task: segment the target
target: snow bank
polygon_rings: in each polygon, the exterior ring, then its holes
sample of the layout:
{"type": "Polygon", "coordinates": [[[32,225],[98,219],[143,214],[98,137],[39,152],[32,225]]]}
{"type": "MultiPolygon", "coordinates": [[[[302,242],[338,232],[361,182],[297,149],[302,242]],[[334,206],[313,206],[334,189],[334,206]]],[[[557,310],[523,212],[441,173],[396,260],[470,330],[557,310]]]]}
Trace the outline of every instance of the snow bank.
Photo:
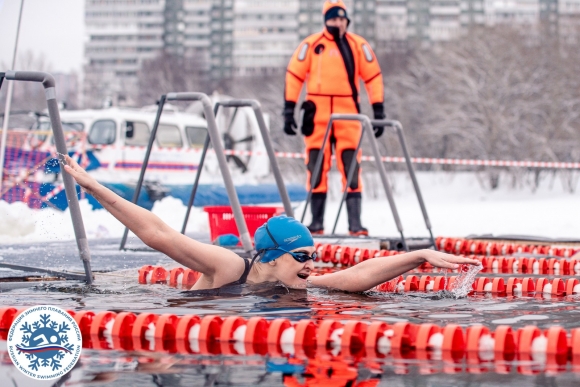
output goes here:
{"type": "MultiPolygon", "coordinates": [[[[578,211],[579,193],[571,194],[565,191],[558,181],[545,181],[534,193],[528,188],[509,188],[507,184],[502,184],[498,190],[490,191],[483,188],[474,173],[437,173],[418,173],[419,180],[435,235],[454,236],[465,236],[471,234],[516,234],[552,237],[580,238],[580,215],[578,211]]],[[[68,210],[63,212],[50,209],[32,210],[21,203],[8,204],[0,200],[0,244],[73,239],[74,235],[68,210]]],[[[370,231],[371,235],[394,236],[398,234],[387,202],[384,198],[381,185],[377,183],[366,183],[363,205],[363,223],[370,231]]],[[[395,194],[395,198],[406,236],[426,236],[427,232],[421,214],[410,180],[405,173],[391,174],[395,194]]],[[[81,208],[88,238],[121,237],[124,227],[105,210],[92,211],[87,201],[81,201],[81,208]]],[[[175,229],[180,229],[185,213],[185,207],[180,200],[168,196],[154,205],[153,212],[175,229]]],[[[333,189],[327,208],[325,223],[325,229],[331,230],[338,207],[340,181],[334,176],[331,182],[333,189]]],[[[193,208],[187,231],[196,232],[208,232],[208,218],[201,208],[193,208]]],[[[344,234],[347,230],[346,211],[344,207],[336,231],[344,234]]],[[[301,216],[303,204],[297,206],[296,215],[301,216]]]]}

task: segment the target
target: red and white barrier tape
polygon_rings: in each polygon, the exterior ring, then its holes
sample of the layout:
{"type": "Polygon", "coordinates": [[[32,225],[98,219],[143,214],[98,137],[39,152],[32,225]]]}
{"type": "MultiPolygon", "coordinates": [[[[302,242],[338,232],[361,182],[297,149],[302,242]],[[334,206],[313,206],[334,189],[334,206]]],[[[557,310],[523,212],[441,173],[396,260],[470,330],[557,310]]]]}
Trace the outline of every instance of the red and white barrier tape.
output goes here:
{"type": "MultiPolygon", "coordinates": [[[[533,161],[495,160],[459,159],[447,159],[435,158],[413,157],[411,161],[417,164],[459,165],[468,166],[518,167],[554,169],[580,169],[580,162],[555,162],[533,161]]],[[[224,150],[225,155],[248,156],[267,156],[266,152],[262,151],[254,151],[224,150]]],[[[303,159],[306,157],[304,153],[288,152],[275,152],[276,157],[281,158],[303,159]]],[[[159,148],[159,150],[170,152],[201,152],[201,149],[184,148],[159,148]]],[[[89,145],[87,149],[104,149],[108,148],[121,149],[145,149],[145,147],[126,147],[89,145]]],[[[405,163],[406,161],[404,157],[383,156],[381,160],[388,163],[405,163]]],[[[375,162],[374,156],[363,156],[361,161],[375,162]]]]}

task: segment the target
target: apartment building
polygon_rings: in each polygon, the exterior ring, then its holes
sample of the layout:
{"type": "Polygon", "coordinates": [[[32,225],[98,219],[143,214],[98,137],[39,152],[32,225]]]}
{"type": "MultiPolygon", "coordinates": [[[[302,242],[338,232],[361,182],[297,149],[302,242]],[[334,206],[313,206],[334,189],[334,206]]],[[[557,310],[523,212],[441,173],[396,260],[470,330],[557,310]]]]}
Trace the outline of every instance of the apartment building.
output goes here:
{"type": "Polygon", "coordinates": [[[94,97],[91,101],[88,96],[84,103],[88,106],[100,105],[104,99],[108,98],[117,104],[126,100],[136,85],[137,72],[143,60],[155,57],[163,46],[164,16],[164,1],[160,0],[85,0],[85,28],[87,39],[85,46],[84,85],[85,95],[94,97]]]}
{"type": "MultiPolygon", "coordinates": [[[[303,38],[322,29],[323,23],[322,7],[324,0],[85,0],[85,19],[87,40],[85,47],[85,90],[90,90],[84,102],[86,106],[98,106],[105,98],[116,104],[133,103],[127,99],[137,90],[137,74],[143,62],[156,57],[163,51],[195,60],[201,74],[217,84],[234,76],[250,76],[282,73],[292,53],[303,38]]],[[[345,0],[351,21],[350,30],[365,37],[378,53],[405,49],[410,43],[428,46],[434,42],[451,40],[457,37],[472,25],[529,24],[545,20],[553,31],[572,39],[579,38],[580,0],[345,0]]]]}

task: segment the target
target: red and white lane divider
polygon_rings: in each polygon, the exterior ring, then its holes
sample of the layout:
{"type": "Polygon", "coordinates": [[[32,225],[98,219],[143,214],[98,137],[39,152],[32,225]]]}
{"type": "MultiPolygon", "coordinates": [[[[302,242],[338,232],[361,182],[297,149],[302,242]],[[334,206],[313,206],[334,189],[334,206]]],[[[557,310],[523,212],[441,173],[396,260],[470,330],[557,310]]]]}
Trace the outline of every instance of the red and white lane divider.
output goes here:
{"type": "MultiPolygon", "coordinates": [[[[507,296],[533,296],[547,298],[568,296],[580,294],[580,281],[576,278],[563,279],[558,277],[550,279],[544,277],[535,279],[529,277],[525,278],[511,277],[507,278],[499,277],[477,277],[472,285],[472,291],[468,294],[490,294],[496,297],[507,296]]],[[[374,290],[382,292],[436,292],[444,290],[452,290],[458,276],[409,275],[405,277],[399,276],[377,286],[374,290]]],[[[169,270],[159,266],[152,266],[148,265],[139,269],[139,284],[167,284],[172,287],[190,289],[202,275],[190,269],[176,268],[169,270]]],[[[323,274],[324,270],[312,275],[323,274]]]]}
{"type": "MultiPolygon", "coordinates": [[[[527,326],[516,331],[509,326],[499,326],[493,331],[482,325],[471,326],[466,329],[452,323],[442,327],[432,324],[414,324],[407,322],[399,322],[392,325],[379,321],[302,320],[295,322],[282,318],[267,320],[259,316],[246,319],[239,316],[222,317],[214,315],[205,316],[164,314],[120,312],[68,311],[79,325],[83,338],[83,345],[88,348],[107,350],[152,351],[164,353],[242,355],[268,355],[277,357],[316,358],[332,357],[377,359],[388,357],[414,357],[420,359],[440,359],[456,361],[465,358],[477,362],[522,360],[546,364],[566,364],[569,360],[580,366],[580,328],[573,329],[569,332],[558,326],[551,327],[544,331],[535,326],[527,326]]],[[[0,311],[0,339],[5,340],[12,321],[25,309],[2,307],[0,311]]]]}
{"type": "MultiPolygon", "coordinates": [[[[511,277],[507,278],[499,277],[477,277],[472,286],[472,291],[468,294],[488,294],[496,297],[515,296],[532,296],[549,299],[555,297],[562,297],[580,294],[580,281],[576,278],[563,279],[561,278],[551,278],[553,279],[542,278],[534,279],[529,277],[525,278],[511,277]]],[[[436,292],[444,290],[453,290],[457,277],[453,276],[448,277],[424,275],[419,277],[415,275],[409,275],[403,279],[402,276],[379,286],[376,290],[388,292],[436,292]]]]}
{"type": "MultiPolygon", "coordinates": [[[[580,275],[580,258],[567,259],[563,258],[546,258],[524,257],[483,256],[479,255],[468,255],[467,257],[481,261],[483,267],[481,273],[523,274],[546,275],[580,275]]],[[[420,273],[431,269],[435,272],[435,270],[430,264],[425,264],[415,271],[420,273]]],[[[452,271],[457,273],[457,270],[452,271]]]]}
{"type": "Polygon", "coordinates": [[[515,253],[526,253],[542,255],[549,255],[567,258],[571,257],[580,247],[566,247],[555,245],[536,245],[521,243],[506,243],[489,241],[458,238],[442,237],[436,238],[436,244],[439,250],[454,254],[471,255],[469,254],[494,256],[503,255],[511,255],[515,253]]]}

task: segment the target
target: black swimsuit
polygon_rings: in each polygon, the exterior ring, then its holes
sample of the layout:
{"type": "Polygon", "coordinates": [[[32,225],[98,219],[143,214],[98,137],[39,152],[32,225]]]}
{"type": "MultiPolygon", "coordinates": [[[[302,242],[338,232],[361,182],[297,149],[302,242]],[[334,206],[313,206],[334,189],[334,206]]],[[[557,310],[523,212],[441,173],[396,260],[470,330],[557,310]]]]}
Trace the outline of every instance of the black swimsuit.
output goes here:
{"type": "Polygon", "coordinates": [[[241,257],[244,261],[245,266],[244,271],[239,279],[228,284],[222,286],[222,287],[226,287],[245,284],[247,280],[247,278],[254,263],[259,254],[256,254],[252,259],[251,261],[245,258],[241,257]]]}
{"type": "Polygon", "coordinates": [[[244,261],[245,266],[244,271],[240,278],[237,280],[225,285],[223,285],[223,287],[227,287],[232,286],[245,284],[250,271],[252,265],[250,263],[248,259],[241,257],[244,261]]]}

